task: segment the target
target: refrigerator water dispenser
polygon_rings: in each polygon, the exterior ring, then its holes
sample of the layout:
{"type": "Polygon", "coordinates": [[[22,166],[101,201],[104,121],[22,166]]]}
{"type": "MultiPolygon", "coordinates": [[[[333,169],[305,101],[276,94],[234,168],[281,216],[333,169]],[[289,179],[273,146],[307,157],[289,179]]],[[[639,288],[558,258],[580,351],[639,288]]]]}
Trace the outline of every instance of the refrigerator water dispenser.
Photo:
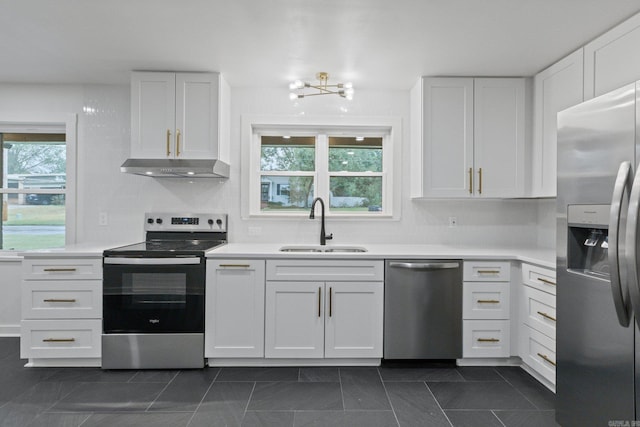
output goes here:
{"type": "Polygon", "coordinates": [[[567,256],[568,268],[575,272],[609,279],[608,246],[608,225],[610,205],[569,205],[567,214],[568,230],[568,241],[567,256]]]}

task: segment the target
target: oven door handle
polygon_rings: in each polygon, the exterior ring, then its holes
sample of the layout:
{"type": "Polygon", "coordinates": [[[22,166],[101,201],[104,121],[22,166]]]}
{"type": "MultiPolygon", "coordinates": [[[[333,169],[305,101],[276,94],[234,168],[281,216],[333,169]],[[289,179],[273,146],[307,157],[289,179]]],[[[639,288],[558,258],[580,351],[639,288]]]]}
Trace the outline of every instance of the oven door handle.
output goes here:
{"type": "Polygon", "coordinates": [[[199,257],[189,257],[167,258],[138,258],[116,257],[104,257],[104,264],[125,265],[189,265],[200,264],[201,260],[199,257]]]}

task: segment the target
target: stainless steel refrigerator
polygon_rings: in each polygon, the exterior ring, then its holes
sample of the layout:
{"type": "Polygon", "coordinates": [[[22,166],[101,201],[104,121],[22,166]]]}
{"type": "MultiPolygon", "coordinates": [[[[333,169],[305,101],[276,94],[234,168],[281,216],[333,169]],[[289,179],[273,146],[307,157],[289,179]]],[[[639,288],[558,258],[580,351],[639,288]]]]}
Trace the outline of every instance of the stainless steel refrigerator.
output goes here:
{"type": "Polygon", "coordinates": [[[640,367],[638,345],[640,341],[637,323],[640,319],[640,291],[638,287],[638,215],[640,195],[640,175],[638,166],[640,158],[640,81],[560,112],[558,116],[557,273],[557,382],[556,419],[563,427],[582,426],[635,425],[631,422],[640,416],[639,393],[640,367]]]}

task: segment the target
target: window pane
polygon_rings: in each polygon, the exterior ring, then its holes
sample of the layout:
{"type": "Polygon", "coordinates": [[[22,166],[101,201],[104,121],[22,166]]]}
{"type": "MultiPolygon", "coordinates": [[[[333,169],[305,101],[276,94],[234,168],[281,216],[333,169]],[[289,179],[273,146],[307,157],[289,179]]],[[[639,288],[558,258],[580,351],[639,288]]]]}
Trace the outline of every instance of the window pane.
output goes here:
{"type": "Polygon", "coordinates": [[[2,226],[0,233],[3,250],[22,250],[63,247],[65,243],[65,202],[64,195],[42,194],[18,194],[15,199],[4,196],[3,205],[2,226]],[[27,202],[32,195],[32,203],[27,202]],[[19,204],[21,200],[25,204],[19,204]]]}
{"type": "Polygon", "coordinates": [[[299,211],[309,209],[313,198],[313,177],[283,176],[273,176],[263,175],[261,178],[261,211],[299,211]]]}
{"type": "Polygon", "coordinates": [[[315,137],[287,137],[261,136],[261,170],[266,171],[315,171],[315,137]]]}
{"type": "Polygon", "coordinates": [[[22,250],[61,247],[65,245],[65,199],[64,190],[66,186],[66,147],[65,134],[16,133],[1,133],[0,138],[2,142],[2,161],[1,167],[3,188],[24,190],[24,193],[3,195],[2,224],[0,228],[0,250],[22,250]],[[41,189],[58,190],[61,194],[42,194],[41,189]]]}
{"type": "Polygon", "coordinates": [[[329,137],[329,171],[334,172],[338,171],[357,172],[382,172],[382,137],[371,138],[339,137],[329,137]]]}
{"type": "Polygon", "coordinates": [[[382,177],[330,177],[330,206],[333,211],[361,211],[380,212],[382,209],[382,177]]]}

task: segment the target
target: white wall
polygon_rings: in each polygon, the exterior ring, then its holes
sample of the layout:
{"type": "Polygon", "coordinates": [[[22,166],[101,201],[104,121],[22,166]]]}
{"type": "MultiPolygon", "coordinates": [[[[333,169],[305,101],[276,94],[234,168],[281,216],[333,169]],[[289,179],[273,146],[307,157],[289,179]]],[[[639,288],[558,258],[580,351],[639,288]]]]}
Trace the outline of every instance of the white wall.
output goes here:
{"type": "MultiPolygon", "coordinates": [[[[243,220],[240,216],[240,146],[240,121],[243,114],[260,115],[271,114],[275,115],[401,117],[403,132],[402,163],[409,166],[409,91],[358,91],[354,100],[349,102],[338,97],[323,97],[303,99],[292,104],[285,89],[232,88],[231,117],[231,177],[227,180],[156,179],[119,173],[119,166],[127,158],[130,126],[129,86],[95,85],[14,85],[0,84],[0,121],[10,117],[27,117],[34,112],[78,114],[78,243],[100,243],[107,246],[138,241],[143,238],[142,217],[145,211],[163,210],[174,211],[220,211],[229,213],[230,230],[229,239],[234,242],[251,242],[313,243],[318,240],[319,222],[304,218],[281,220],[243,220]],[[99,212],[108,213],[108,226],[98,226],[99,212]],[[259,235],[250,235],[249,228],[254,232],[260,230],[259,235]]],[[[545,202],[536,200],[472,201],[412,201],[409,197],[409,167],[402,169],[402,207],[400,220],[368,221],[328,220],[327,231],[332,232],[336,243],[439,243],[463,245],[539,245],[549,248],[550,231],[546,225],[538,228],[539,219],[547,224],[545,202]],[[458,227],[448,228],[448,216],[457,216],[458,227]]],[[[5,265],[0,262],[0,277],[5,277],[5,265]]],[[[3,283],[3,287],[19,286],[19,283],[3,283]]]]}

